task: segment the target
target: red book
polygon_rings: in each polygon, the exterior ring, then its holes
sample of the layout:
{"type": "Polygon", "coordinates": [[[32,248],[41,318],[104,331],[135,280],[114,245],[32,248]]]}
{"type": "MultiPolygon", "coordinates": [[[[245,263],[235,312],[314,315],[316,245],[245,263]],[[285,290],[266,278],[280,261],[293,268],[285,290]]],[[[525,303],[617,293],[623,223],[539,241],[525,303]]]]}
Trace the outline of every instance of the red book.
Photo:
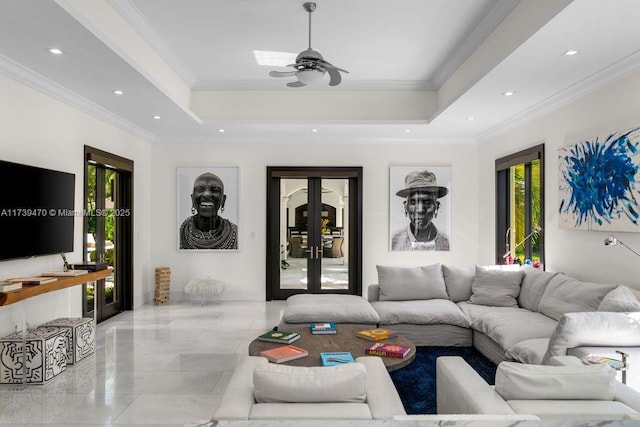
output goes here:
{"type": "Polygon", "coordinates": [[[410,351],[410,347],[402,345],[396,344],[391,344],[376,342],[367,347],[365,351],[366,354],[373,355],[398,358],[404,358],[410,351]]]}
{"type": "Polygon", "coordinates": [[[276,363],[281,363],[292,360],[308,356],[308,351],[304,349],[291,345],[283,346],[271,349],[260,352],[260,355],[266,357],[270,361],[276,363]]]}

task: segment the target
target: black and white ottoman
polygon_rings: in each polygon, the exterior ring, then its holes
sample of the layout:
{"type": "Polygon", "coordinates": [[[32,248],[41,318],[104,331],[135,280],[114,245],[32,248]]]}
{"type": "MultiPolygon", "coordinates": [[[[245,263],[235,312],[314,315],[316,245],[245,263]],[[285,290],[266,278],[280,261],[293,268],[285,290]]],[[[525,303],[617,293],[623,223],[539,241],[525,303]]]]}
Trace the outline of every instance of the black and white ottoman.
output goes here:
{"type": "Polygon", "coordinates": [[[89,356],[95,352],[95,334],[96,326],[93,318],[59,318],[40,325],[38,328],[56,328],[65,332],[68,344],[67,353],[67,364],[74,364],[89,356]]]}

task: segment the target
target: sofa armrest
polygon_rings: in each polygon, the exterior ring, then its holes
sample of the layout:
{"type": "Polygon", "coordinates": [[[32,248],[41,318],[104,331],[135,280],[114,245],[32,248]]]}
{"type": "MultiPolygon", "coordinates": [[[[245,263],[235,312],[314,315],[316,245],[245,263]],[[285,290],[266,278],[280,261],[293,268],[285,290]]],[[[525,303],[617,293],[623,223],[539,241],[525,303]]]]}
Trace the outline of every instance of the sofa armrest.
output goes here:
{"type": "Polygon", "coordinates": [[[366,385],[367,401],[373,419],[390,419],[396,415],[406,415],[406,412],[389,374],[380,357],[372,356],[357,357],[356,362],[364,364],[367,371],[367,381],[366,385]]]}
{"type": "Polygon", "coordinates": [[[640,346],[640,313],[592,312],[565,313],[560,319],[553,334],[550,339],[548,348],[543,358],[542,364],[548,364],[550,358],[554,356],[561,356],[566,355],[568,349],[584,346],[640,346]]]}
{"type": "Polygon", "coordinates": [[[269,363],[266,358],[253,356],[249,356],[248,358],[242,361],[236,369],[229,383],[216,411],[213,416],[213,420],[228,419],[249,419],[250,412],[255,402],[253,394],[253,375],[256,365],[269,363]]]}
{"type": "Polygon", "coordinates": [[[496,393],[494,389],[481,378],[479,374],[460,357],[446,356],[436,359],[437,414],[511,414],[515,413],[507,403],[496,393]]]}
{"type": "Polygon", "coordinates": [[[373,284],[368,286],[367,291],[367,298],[369,302],[379,301],[380,288],[378,284],[373,284]]]}

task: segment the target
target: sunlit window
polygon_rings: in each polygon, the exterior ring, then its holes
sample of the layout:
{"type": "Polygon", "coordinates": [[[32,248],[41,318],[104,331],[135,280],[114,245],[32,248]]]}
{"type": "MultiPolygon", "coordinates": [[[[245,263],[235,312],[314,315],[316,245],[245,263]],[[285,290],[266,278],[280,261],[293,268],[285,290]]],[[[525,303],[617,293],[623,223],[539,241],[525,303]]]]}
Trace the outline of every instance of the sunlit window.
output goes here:
{"type": "Polygon", "coordinates": [[[496,205],[496,263],[501,264],[515,263],[520,264],[530,264],[534,266],[544,266],[544,145],[540,145],[496,160],[496,186],[497,190],[496,205]]]}

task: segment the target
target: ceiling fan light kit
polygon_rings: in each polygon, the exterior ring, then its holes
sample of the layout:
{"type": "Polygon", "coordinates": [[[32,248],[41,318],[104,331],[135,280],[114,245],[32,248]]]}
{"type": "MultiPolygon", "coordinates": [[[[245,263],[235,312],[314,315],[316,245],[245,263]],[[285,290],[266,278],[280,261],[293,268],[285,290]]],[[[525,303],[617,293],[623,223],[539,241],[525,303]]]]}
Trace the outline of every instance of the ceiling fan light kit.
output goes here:
{"type": "Polygon", "coordinates": [[[294,76],[299,80],[287,83],[288,87],[301,87],[314,84],[319,82],[327,72],[330,77],[329,86],[337,86],[341,81],[341,72],[349,73],[346,70],[336,67],[324,60],[323,56],[318,51],[311,49],[311,14],[316,8],[316,3],[308,2],[303,4],[303,9],[309,13],[309,44],[307,49],[298,54],[295,63],[287,66],[297,69],[294,71],[272,71],[268,74],[272,77],[290,77],[294,76]]]}

